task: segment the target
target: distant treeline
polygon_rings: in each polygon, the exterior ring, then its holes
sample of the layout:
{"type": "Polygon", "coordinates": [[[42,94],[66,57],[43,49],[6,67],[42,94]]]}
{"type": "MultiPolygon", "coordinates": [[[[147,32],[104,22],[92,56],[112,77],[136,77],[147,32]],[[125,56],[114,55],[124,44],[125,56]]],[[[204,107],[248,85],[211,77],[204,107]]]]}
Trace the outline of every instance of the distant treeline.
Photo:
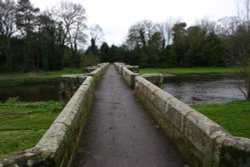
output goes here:
{"type": "Polygon", "coordinates": [[[165,23],[161,24],[154,24],[153,22],[146,20],[141,21],[130,27],[126,43],[120,47],[111,47],[110,49],[112,54],[108,55],[107,53],[108,47],[105,43],[101,46],[100,51],[102,57],[102,61],[122,61],[131,64],[136,64],[145,67],[193,67],[197,66],[201,67],[208,66],[232,66],[245,64],[249,61],[250,53],[250,26],[249,21],[245,21],[235,17],[228,17],[220,20],[217,23],[206,20],[201,21],[199,24],[193,26],[187,27],[186,23],[177,21],[175,22],[169,20],[165,23]]]}
{"type": "Polygon", "coordinates": [[[102,30],[98,25],[89,29],[91,42],[89,47],[85,50],[80,50],[80,46],[86,45],[87,38],[86,31],[87,30],[85,9],[82,5],[63,1],[50,11],[42,12],[31,4],[29,0],[18,0],[16,4],[13,0],[0,1],[0,72],[47,70],[57,70],[66,67],[80,67],[95,64],[99,62],[110,62],[119,61],[144,67],[184,67],[207,66],[217,66],[248,65],[250,53],[250,27],[249,20],[236,17],[227,17],[222,19],[217,22],[203,20],[193,26],[187,26],[185,22],[169,19],[165,22],[160,24],[147,20],[140,21],[131,26],[128,32],[126,41],[122,46],[109,45],[101,40],[102,34],[102,30]],[[99,48],[95,43],[102,43],[99,48]]]}
{"type": "Polygon", "coordinates": [[[29,0],[18,0],[17,3],[13,0],[6,0],[4,1],[0,0],[0,71],[3,72],[22,71],[20,72],[39,70],[56,70],[61,69],[64,67],[80,67],[84,59],[83,52],[79,51],[79,46],[85,43],[87,38],[85,33],[88,28],[85,24],[86,16],[84,7],[82,5],[67,1],[63,1],[51,10],[50,11],[40,12],[40,9],[33,6],[29,0]]]}

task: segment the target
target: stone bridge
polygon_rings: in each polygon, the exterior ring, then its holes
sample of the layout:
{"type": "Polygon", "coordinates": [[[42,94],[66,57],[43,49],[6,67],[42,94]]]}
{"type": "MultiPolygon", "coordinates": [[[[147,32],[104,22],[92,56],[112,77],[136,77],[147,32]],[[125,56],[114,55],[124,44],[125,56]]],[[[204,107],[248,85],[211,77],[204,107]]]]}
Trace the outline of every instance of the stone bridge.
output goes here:
{"type": "Polygon", "coordinates": [[[197,167],[250,167],[250,140],[245,138],[235,137],[231,135],[218,125],[206,117],[175,98],[160,88],[164,77],[160,75],[138,75],[138,67],[126,65],[122,63],[115,63],[115,65],[101,64],[93,68],[86,69],[89,73],[86,75],[63,76],[66,99],[73,95],[65,107],[42,138],[35,147],[8,158],[0,160],[0,167],[45,166],[58,167],[68,166],[87,167],[197,167]],[[66,86],[79,82],[81,83],[78,89],[74,93],[75,86],[66,86]]]}

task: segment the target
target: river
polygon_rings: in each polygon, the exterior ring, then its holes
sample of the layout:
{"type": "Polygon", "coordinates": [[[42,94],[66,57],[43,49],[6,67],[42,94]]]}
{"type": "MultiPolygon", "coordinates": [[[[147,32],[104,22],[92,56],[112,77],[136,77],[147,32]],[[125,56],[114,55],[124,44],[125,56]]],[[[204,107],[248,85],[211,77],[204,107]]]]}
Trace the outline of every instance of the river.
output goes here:
{"type": "Polygon", "coordinates": [[[60,90],[60,83],[58,82],[54,82],[50,83],[37,84],[29,85],[14,86],[8,87],[0,87],[0,101],[4,101],[8,99],[10,97],[19,97],[19,100],[24,101],[32,102],[37,101],[60,100],[59,92],[60,90]]]}
{"type": "Polygon", "coordinates": [[[184,102],[189,104],[206,103],[222,103],[237,100],[244,100],[245,98],[239,87],[244,88],[244,83],[242,79],[235,75],[213,75],[199,75],[181,76],[170,77],[166,79],[164,86],[164,90],[171,94],[180,100],[184,102]]]}

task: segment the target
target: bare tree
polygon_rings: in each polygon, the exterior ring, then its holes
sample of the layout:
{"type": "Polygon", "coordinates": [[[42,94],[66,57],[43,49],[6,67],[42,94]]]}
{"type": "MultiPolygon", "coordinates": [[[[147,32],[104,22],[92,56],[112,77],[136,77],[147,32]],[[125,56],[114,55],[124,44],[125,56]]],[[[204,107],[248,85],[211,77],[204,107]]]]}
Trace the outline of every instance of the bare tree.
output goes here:
{"type": "Polygon", "coordinates": [[[7,62],[6,65],[9,71],[13,70],[12,69],[12,64],[11,66],[12,61],[12,57],[10,52],[11,50],[11,38],[16,31],[17,31],[16,26],[16,9],[15,2],[12,0],[7,0],[4,2],[1,0],[0,3],[0,54],[3,54],[5,57],[7,62]]]}
{"type": "Polygon", "coordinates": [[[239,17],[244,20],[249,21],[250,19],[250,0],[235,0],[236,2],[237,11],[238,17],[239,17]]]}
{"type": "Polygon", "coordinates": [[[35,30],[36,24],[36,17],[38,16],[40,9],[38,8],[33,8],[35,7],[31,4],[30,0],[18,0],[17,4],[16,15],[16,24],[18,29],[21,33],[23,36],[28,35],[35,30]]]}
{"type": "Polygon", "coordinates": [[[207,34],[211,33],[215,33],[217,29],[217,25],[216,22],[212,21],[208,19],[204,18],[205,19],[202,19],[196,23],[196,25],[202,28],[207,34]]]}
{"type": "Polygon", "coordinates": [[[245,0],[245,10],[246,20],[249,21],[250,17],[249,19],[250,9],[250,0],[245,0]]]}
{"type": "Polygon", "coordinates": [[[16,20],[16,11],[15,2],[12,0],[7,0],[4,2],[0,1],[0,35],[3,35],[9,37],[9,38],[16,32],[16,28],[15,24],[16,20]]]}
{"type": "Polygon", "coordinates": [[[237,54],[237,59],[236,61],[240,67],[239,68],[239,69],[244,80],[245,92],[242,87],[240,89],[247,99],[250,100],[250,24],[249,22],[245,22],[238,26],[236,33],[235,33],[232,38],[233,42],[233,47],[235,55],[237,54]]]}
{"type": "Polygon", "coordinates": [[[74,51],[77,49],[77,45],[80,43],[85,43],[86,41],[86,36],[84,32],[85,31],[87,27],[85,23],[86,19],[86,17],[85,8],[80,4],[75,3],[68,1],[62,1],[60,4],[53,8],[54,15],[55,19],[59,24],[61,31],[61,45],[69,45],[74,51]]]}
{"type": "Polygon", "coordinates": [[[151,21],[147,20],[143,20],[135,24],[130,27],[127,39],[127,43],[130,49],[132,49],[136,47],[143,48],[145,48],[149,40],[156,31],[157,33],[158,28],[156,24],[155,24],[151,21]]]}
{"type": "Polygon", "coordinates": [[[239,70],[244,80],[244,88],[240,85],[239,87],[242,93],[243,93],[247,100],[250,100],[250,17],[250,0],[243,0],[238,2],[238,3],[242,2],[240,3],[242,4],[238,4],[239,15],[238,18],[241,18],[236,21],[232,22],[236,28],[234,28],[234,32],[231,34],[230,38],[232,45],[231,44],[231,49],[236,58],[235,61],[239,66],[239,70]]]}
{"type": "Polygon", "coordinates": [[[164,42],[164,47],[171,44],[172,42],[173,34],[172,30],[174,25],[180,21],[178,20],[176,20],[171,17],[169,18],[164,22],[160,24],[159,23],[159,27],[160,33],[161,33],[163,38],[164,38],[165,44],[164,42]]]}
{"type": "Polygon", "coordinates": [[[89,29],[90,38],[94,40],[96,45],[99,46],[104,42],[104,34],[102,28],[97,24],[93,24],[95,25],[92,25],[89,29]]]}
{"type": "Polygon", "coordinates": [[[216,30],[218,34],[230,36],[234,34],[237,30],[238,26],[241,24],[241,20],[240,18],[236,16],[231,16],[233,17],[225,17],[219,20],[218,21],[216,30]]]}

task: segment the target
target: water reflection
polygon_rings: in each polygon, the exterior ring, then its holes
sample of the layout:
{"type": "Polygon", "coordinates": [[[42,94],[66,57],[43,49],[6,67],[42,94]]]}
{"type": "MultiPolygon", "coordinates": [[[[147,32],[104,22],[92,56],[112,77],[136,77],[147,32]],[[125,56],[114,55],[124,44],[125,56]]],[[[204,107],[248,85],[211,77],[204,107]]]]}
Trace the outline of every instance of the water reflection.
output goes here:
{"type": "Polygon", "coordinates": [[[229,75],[225,76],[219,75],[214,76],[208,75],[207,76],[201,75],[196,76],[175,77],[167,78],[164,86],[164,90],[171,94],[182,101],[189,104],[200,103],[221,103],[230,101],[235,100],[241,100],[245,99],[244,96],[240,90],[239,87],[244,85],[243,80],[234,75],[229,76],[229,75]]]}

